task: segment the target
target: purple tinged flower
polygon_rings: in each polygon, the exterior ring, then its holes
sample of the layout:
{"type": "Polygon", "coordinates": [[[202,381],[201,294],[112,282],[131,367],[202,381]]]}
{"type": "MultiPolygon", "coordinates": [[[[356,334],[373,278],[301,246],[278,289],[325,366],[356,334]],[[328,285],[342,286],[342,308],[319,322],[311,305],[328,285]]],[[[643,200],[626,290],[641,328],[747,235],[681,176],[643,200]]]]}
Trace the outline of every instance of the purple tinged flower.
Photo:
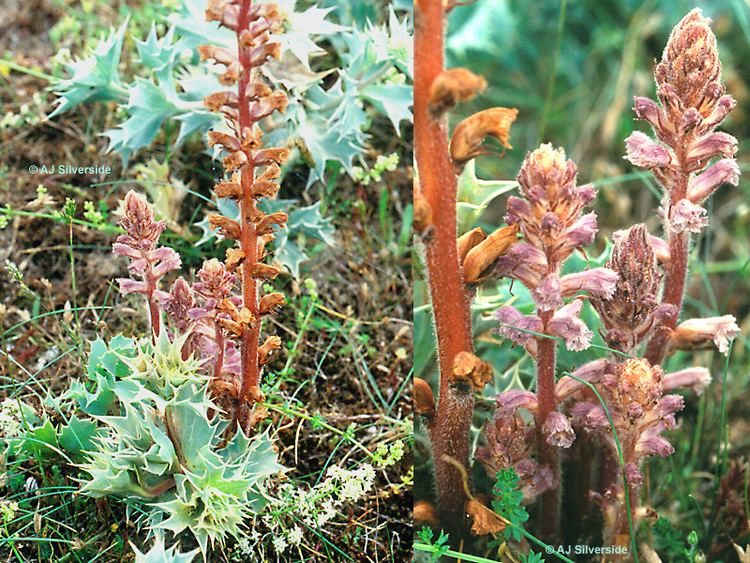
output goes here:
{"type": "Polygon", "coordinates": [[[133,280],[129,278],[117,278],[116,280],[119,285],[119,290],[122,295],[126,295],[132,293],[139,293],[146,294],[148,291],[148,287],[146,283],[142,281],[133,280]]]}
{"type": "Polygon", "coordinates": [[[162,302],[162,307],[168,317],[172,322],[179,333],[186,333],[191,324],[190,312],[194,305],[194,300],[190,286],[184,278],[180,275],[172,285],[170,291],[166,296],[162,302]]]}
{"type": "Polygon", "coordinates": [[[709,369],[701,367],[693,367],[666,374],[662,380],[664,390],[673,390],[687,388],[692,390],[697,394],[701,394],[704,389],[709,385],[712,379],[709,369]]]}
{"type": "Polygon", "coordinates": [[[212,300],[216,303],[229,296],[236,280],[236,277],[228,271],[224,263],[214,258],[205,261],[202,267],[197,274],[201,282],[194,283],[194,289],[197,294],[205,299],[212,300]]]}
{"type": "Polygon", "coordinates": [[[557,310],[548,324],[548,328],[551,333],[564,339],[567,349],[575,351],[579,351],[589,348],[593,334],[578,316],[581,310],[583,302],[579,298],[557,310]]]}
{"type": "Polygon", "coordinates": [[[514,411],[521,408],[534,412],[539,404],[535,393],[525,390],[514,389],[501,393],[495,397],[497,409],[504,411],[514,411]]]}
{"type": "Polygon", "coordinates": [[[646,428],[639,438],[636,444],[636,453],[643,455],[656,455],[661,457],[665,457],[674,453],[674,448],[666,439],[660,436],[660,432],[667,428],[662,422],[653,426],[646,428]]]}
{"type": "Polygon", "coordinates": [[[656,142],[642,132],[636,131],[631,134],[626,141],[626,154],[625,159],[637,166],[650,169],[663,167],[671,163],[672,158],[669,150],[656,142]]]}
{"type": "Polygon", "coordinates": [[[563,305],[563,301],[561,293],[560,279],[556,272],[545,276],[538,285],[532,292],[532,296],[536,304],[539,311],[549,311],[557,309],[563,305]]]}
{"type": "Polygon", "coordinates": [[[659,113],[660,111],[658,105],[651,98],[636,96],[634,99],[634,105],[633,109],[638,119],[646,121],[657,130],[660,126],[659,113]]]}
{"type": "Polygon", "coordinates": [[[711,128],[716,126],[733,110],[736,105],[736,101],[729,95],[724,95],[719,98],[713,110],[704,121],[704,126],[711,128]]]}
{"type": "Polygon", "coordinates": [[[609,268],[599,267],[577,273],[569,274],[562,278],[560,284],[561,292],[564,297],[568,297],[580,291],[586,291],[595,296],[604,299],[610,299],[613,295],[617,286],[618,274],[613,270],[609,268]]]}
{"type": "Polygon", "coordinates": [[[548,415],[543,427],[543,432],[546,442],[551,445],[556,447],[569,448],[572,444],[575,438],[575,434],[568,418],[559,412],[553,411],[548,415]]]}
{"type": "Polygon", "coordinates": [[[655,414],[660,418],[665,418],[683,409],[685,405],[683,396],[673,394],[663,396],[656,405],[655,414]]]}
{"type": "Polygon", "coordinates": [[[609,419],[603,407],[599,404],[595,404],[587,402],[576,402],[570,408],[570,413],[576,423],[592,430],[604,428],[609,426],[609,419]]]}
{"type": "Polygon", "coordinates": [[[536,316],[525,316],[512,306],[506,306],[497,310],[493,315],[502,324],[498,329],[499,334],[517,344],[524,345],[530,340],[534,338],[534,334],[526,331],[541,332],[543,327],[541,319],[536,316]]]}
{"type": "Polygon", "coordinates": [[[508,198],[506,205],[506,212],[505,221],[509,224],[516,224],[522,221],[529,221],[532,215],[530,205],[528,201],[524,199],[514,196],[508,198]]]}
{"type": "Polygon", "coordinates": [[[740,172],[738,165],[734,159],[722,159],[712,165],[696,177],[692,179],[688,188],[688,198],[692,203],[699,204],[708,197],[722,184],[727,183],[736,186],[738,185],[740,172]]]}
{"type": "Polygon", "coordinates": [[[152,270],[152,275],[157,279],[161,279],[167,272],[180,268],[181,264],[181,260],[179,254],[173,249],[166,247],[160,247],[150,253],[150,259],[160,261],[152,270]]]}
{"type": "Polygon", "coordinates": [[[693,203],[687,199],[682,199],[670,208],[670,212],[669,223],[672,230],[676,233],[686,232],[699,233],[702,229],[708,225],[707,213],[706,209],[693,203]]]}
{"type": "Polygon", "coordinates": [[[566,231],[563,246],[566,250],[572,250],[576,248],[591,245],[598,230],[596,215],[593,211],[581,217],[566,231]]]}
{"type": "Polygon", "coordinates": [[[728,158],[733,157],[737,150],[738,143],[736,138],[724,132],[713,132],[700,138],[693,143],[688,152],[688,158],[694,160],[705,160],[720,155],[728,158]]]}
{"type": "Polygon", "coordinates": [[[598,359],[587,363],[572,372],[570,376],[564,376],[559,379],[555,388],[556,401],[561,402],[577,391],[586,387],[586,386],[571,376],[578,378],[593,384],[598,383],[608,367],[608,363],[606,359],[598,359]]]}
{"type": "Polygon", "coordinates": [[[699,347],[712,340],[720,352],[727,355],[730,341],[740,334],[740,330],[733,315],[723,315],[725,316],[700,319],[690,319],[677,326],[672,335],[672,346],[678,349],[689,349],[699,347]]]}
{"type": "Polygon", "coordinates": [[[546,257],[543,251],[526,242],[521,242],[512,246],[508,252],[504,255],[499,257],[496,262],[495,273],[498,277],[508,277],[517,279],[528,287],[535,287],[540,283],[542,273],[547,269],[547,262],[546,257]]]}

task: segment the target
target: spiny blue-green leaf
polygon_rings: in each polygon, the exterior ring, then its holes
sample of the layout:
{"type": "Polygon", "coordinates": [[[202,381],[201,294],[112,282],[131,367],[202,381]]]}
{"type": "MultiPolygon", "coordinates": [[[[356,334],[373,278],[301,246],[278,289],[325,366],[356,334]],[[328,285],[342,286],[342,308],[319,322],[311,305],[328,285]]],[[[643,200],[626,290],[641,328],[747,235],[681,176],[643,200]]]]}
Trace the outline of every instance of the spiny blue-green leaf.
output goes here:
{"type": "Polygon", "coordinates": [[[126,94],[118,72],[118,66],[121,54],[124,36],[128,22],[126,21],[117,31],[111,30],[107,38],[100,41],[92,54],[85,59],[74,61],[65,65],[70,78],[60,81],[56,86],[56,93],[60,96],[57,108],[50,114],[51,118],[80,104],[95,101],[122,101],[126,94]]]}
{"type": "Polygon", "coordinates": [[[345,27],[333,23],[325,19],[334,8],[327,8],[321,9],[316,6],[312,6],[303,12],[295,12],[294,7],[296,2],[292,0],[286,0],[278,3],[281,10],[287,17],[287,26],[283,33],[278,36],[282,49],[291,51],[300,62],[309,70],[309,60],[312,55],[324,52],[310,37],[311,35],[322,36],[337,34],[346,31],[345,27]]]}
{"type": "Polygon", "coordinates": [[[143,553],[131,542],[131,546],[134,552],[136,558],[134,563],[191,563],[199,552],[199,548],[184,554],[178,551],[180,545],[176,544],[169,547],[165,546],[163,535],[157,534],[154,544],[147,553],[143,553]]]}
{"type": "Polygon", "coordinates": [[[205,18],[205,13],[207,6],[207,0],[183,0],[180,12],[172,15],[169,19],[180,36],[184,38],[187,48],[193,49],[200,45],[211,44],[234,49],[236,45],[236,33],[226,28],[220,27],[216,21],[208,22],[205,18]]]}
{"type": "Polygon", "coordinates": [[[79,456],[84,452],[89,451],[94,449],[96,444],[95,438],[103,433],[94,422],[88,419],[79,419],[74,413],[67,424],[61,426],[59,432],[59,443],[62,449],[75,456],[79,456]]]}
{"type": "Polygon", "coordinates": [[[362,96],[372,103],[390,119],[396,132],[400,135],[400,125],[401,121],[406,121],[411,122],[412,118],[412,113],[410,109],[413,103],[413,94],[411,86],[396,84],[374,84],[361,92],[362,96]]]}
{"type": "Polygon", "coordinates": [[[160,71],[172,66],[180,55],[184,47],[184,43],[180,40],[174,41],[174,27],[170,27],[167,33],[159,40],[156,30],[156,24],[152,22],[152,26],[148,37],[146,41],[136,40],[136,46],[142,63],[147,67],[156,71],[160,71]]]}
{"type": "Polygon", "coordinates": [[[113,150],[119,153],[126,165],[133,153],[150,145],[166,120],[180,113],[179,100],[172,84],[165,80],[160,80],[158,85],[149,80],[141,78],[136,78],[135,83],[130,88],[127,109],[130,117],[117,128],[103,133],[110,138],[109,151],[113,150]]]}

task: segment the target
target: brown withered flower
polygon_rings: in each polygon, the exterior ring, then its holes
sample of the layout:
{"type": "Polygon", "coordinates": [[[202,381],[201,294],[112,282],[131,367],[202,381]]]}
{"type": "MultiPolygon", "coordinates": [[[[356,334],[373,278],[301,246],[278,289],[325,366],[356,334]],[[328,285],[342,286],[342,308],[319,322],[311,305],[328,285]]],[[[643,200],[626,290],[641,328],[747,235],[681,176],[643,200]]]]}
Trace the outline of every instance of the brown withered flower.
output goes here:
{"type": "Polygon", "coordinates": [[[465,68],[446,69],[434,79],[430,87],[429,98],[430,111],[436,119],[459,103],[469,101],[486,89],[487,83],[483,76],[477,75],[465,68]]]}
{"type": "Polygon", "coordinates": [[[483,146],[484,140],[488,137],[495,137],[505,149],[510,149],[509,138],[510,128],[517,116],[518,110],[514,108],[495,107],[475,113],[459,123],[454,130],[450,142],[450,148],[451,158],[456,165],[462,165],[478,156],[495,154],[483,146]]]}
{"type": "Polygon", "coordinates": [[[239,204],[240,216],[237,221],[217,214],[210,215],[208,222],[226,237],[237,241],[239,246],[227,251],[226,268],[241,281],[242,298],[222,299],[220,323],[227,336],[238,341],[241,352],[241,383],[234,417],[247,428],[252,416],[247,410],[248,404],[263,399],[259,388],[261,368],[268,360],[272,351],[282,346],[278,337],[270,337],[259,347],[262,318],[275,312],[286,300],[278,292],[261,296],[259,281],[275,278],[280,268],[260,261],[268,255],[267,244],[273,240],[275,230],[286,223],[287,215],[282,212],[267,214],[258,208],[258,200],[265,197],[274,197],[279,189],[280,165],[288,158],[289,150],[285,147],[263,147],[261,121],[275,112],[284,112],[288,103],[286,94],[269,86],[258,69],[270,59],[280,57],[280,45],[272,36],[282,29],[281,15],[275,4],[266,2],[260,4],[245,0],[209,0],[206,19],[236,32],[237,50],[213,46],[200,46],[199,51],[203,60],[212,60],[224,66],[220,79],[224,85],[237,84],[236,91],[218,92],[205,97],[204,104],[209,110],[223,113],[229,131],[209,131],[209,145],[224,148],[224,168],[233,175],[228,179],[218,182],[215,188],[217,197],[234,199],[239,204]]]}

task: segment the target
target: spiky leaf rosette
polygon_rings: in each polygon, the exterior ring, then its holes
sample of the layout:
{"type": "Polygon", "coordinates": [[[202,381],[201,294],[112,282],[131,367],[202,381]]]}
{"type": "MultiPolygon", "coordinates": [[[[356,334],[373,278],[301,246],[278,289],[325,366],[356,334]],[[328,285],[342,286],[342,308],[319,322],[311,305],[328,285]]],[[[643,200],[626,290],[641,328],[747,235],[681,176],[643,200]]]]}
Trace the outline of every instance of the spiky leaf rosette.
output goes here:
{"type": "MultiPolygon", "coordinates": [[[[115,496],[144,503],[152,529],[167,529],[176,534],[188,529],[195,537],[205,557],[210,545],[223,544],[227,535],[238,536],[243,522],[248,515],[263,508],[263,482],[284,469],[278,463],[271,439],[267,433],[249,438],[239,429],[228,443],[222,436],[229,422],[220,416],[209,417],[209,411],[218,412],[208,395],[210,377],[201,370],[201,362],[190,357],[182,359],[185,336],[170,340],[164,332],[154,343],[143,341],[124,355],[97,345],[97,359],[113,368],[104,370],[108,377],[99,377],[97,384],[111,389],[110,410],[119,410],[118,414],[94,416],[103,425],[103,432],[81,467],[90,477],[82,483],[82,492],[95,497],[115,496]]],[[[97,389],[90,395],[99,396],[103,390],[97,389]]]]}

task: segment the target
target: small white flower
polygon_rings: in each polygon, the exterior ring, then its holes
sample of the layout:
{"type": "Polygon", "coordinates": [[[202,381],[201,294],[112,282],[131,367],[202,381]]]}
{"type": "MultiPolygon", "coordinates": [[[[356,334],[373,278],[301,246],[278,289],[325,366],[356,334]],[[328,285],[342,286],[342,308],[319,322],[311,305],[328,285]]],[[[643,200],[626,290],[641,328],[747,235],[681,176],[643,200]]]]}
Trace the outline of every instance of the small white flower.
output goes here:
{"type": "Polygon", "coordinates": [[[288,544],[284,537],[280,536],[276,536],[272,541],[274,548],[277,553],[282,553],[288,548],[288,544]]]}
{"type": "Polygon", "coordinates": [[[303,532],[299,526],[295,526],[288,534],[288,539],[291,544],[297,546],[300,544],[303,538],[303,532]]]}

